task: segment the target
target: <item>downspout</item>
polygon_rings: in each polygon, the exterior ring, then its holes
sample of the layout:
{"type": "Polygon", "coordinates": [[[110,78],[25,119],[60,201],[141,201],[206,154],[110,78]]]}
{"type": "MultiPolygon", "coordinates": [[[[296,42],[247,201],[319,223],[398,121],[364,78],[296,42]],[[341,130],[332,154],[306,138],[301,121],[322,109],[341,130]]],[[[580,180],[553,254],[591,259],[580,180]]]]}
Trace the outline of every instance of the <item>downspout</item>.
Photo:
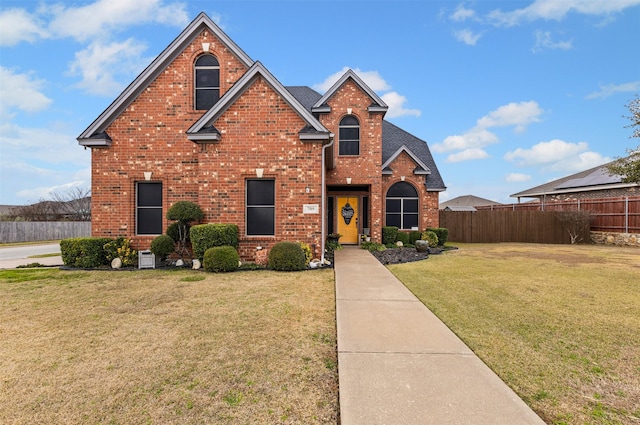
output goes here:
{"type": "Polygon", "coordinates": [[[330,137],[330,141],[327,145],[323,146],[322,153],[322,165],[321,163],[322,171],[321,173],[322,177],[322,187],[321,212],[322,216],[321,223],[321,264],[324,265],[325,259],[326,228],[326,216],[327,218],[326,209],[326,167],[325,163],[326,159],[326,149],[332,147],[334,143],[334,135],[332,132],[329,137],[330,137]]]}

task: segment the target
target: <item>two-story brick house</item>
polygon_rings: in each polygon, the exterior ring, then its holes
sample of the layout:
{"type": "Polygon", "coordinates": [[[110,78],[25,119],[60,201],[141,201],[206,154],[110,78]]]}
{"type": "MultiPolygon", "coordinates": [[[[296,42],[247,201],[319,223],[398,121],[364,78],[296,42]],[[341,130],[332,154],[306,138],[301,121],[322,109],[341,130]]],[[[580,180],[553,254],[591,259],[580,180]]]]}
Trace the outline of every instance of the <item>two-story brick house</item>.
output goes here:
{"type": "Polygon", "coordinates": [[[284,87],[260,62],[254,61],[202,12],[115,100],[78,138],[79,145],[92,148],[92,235],[131,237],[134,247],[146,250],[153,238],[167,230],[166,210],[174,203],[184,199],[198,204],[207,215],[202,222],[238,224],[240,232],[240,255],[251,260],[257,246],[268,247],[281,240],[304,241],[315,247],[317,257],[321,257],[327,233],[342,233],[341,244],[358,243],[360,234],[369,234],[374,241],[381,241],[381,226],[392,225],[407,229],[438,226],[438,195],[445,187],[426,143],[383,119],[388,107],[354,72],[348,70],[324,96],[307,87],[284,87]]]}

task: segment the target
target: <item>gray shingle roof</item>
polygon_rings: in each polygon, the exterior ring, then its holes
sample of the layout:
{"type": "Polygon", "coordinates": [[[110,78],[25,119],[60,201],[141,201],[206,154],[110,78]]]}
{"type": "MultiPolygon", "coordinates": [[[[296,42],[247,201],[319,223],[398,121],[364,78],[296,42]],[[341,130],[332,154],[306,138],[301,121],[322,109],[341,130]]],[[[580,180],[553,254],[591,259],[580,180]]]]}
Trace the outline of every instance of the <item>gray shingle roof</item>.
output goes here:
{"type": "MultiPolygon", "coordinates": [[[[383,135],[382,158],[382,162],[386,163],[403,145],[419,158],[428,167],[431,172],[426,178],[426,186],[428,190],[439,191],[445,190],[446,188],[427,144],[424,140],[418,138],[385,120],[384,119],[382,129],[383,135]]],[[[306,108],[310,109],[323,97],[319,93],[309,87],[303,86],[290,86],[285,88],[306,108]]]]}

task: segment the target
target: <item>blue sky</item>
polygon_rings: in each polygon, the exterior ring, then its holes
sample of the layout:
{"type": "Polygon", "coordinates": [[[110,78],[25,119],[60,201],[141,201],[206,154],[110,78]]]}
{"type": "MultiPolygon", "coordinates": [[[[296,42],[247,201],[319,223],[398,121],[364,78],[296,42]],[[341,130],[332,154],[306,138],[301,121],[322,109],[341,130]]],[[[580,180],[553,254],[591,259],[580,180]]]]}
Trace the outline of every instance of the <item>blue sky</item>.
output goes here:
{"type": "Polygon", "coordinates": [[[0,204],[25,205],[77,187],[90,188],[90,151],[78,146],[76,138],[159,53],[203,10],[254,60],[259,60],[285,85],[307,85],[323,93],[346,68],[352,68],[391,106],[385,118],[428,142],[447,188],[440,201],[470,194],[502,202],[515,202],[508,195],[612,160],[639,143],[630,137],[627,103],[640,93],[640,0],[430,1],[175,1],[171,0],[25,1],[1,1],[0,8],[0,204]]]}

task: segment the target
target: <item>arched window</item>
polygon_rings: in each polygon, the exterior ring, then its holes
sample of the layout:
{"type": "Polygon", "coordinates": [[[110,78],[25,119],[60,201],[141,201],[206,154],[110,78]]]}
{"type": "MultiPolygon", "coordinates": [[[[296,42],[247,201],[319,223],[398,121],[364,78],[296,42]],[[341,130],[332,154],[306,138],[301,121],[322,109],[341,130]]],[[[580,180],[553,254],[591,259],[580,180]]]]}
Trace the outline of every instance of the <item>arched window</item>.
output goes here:
{"type": "Polygon", "coordinates": [[[359,123],[358,119],[351,115],[347,115],[341,120],[339,126],[339,155],[359,155],[359,123]]]}
{"type": "Polygon", "coordinates": [[[418,218],[418,193],[414,186],[406,182],[399,182],[391,186],[387,192],[386,199],[386,226],[395,226],[401,229],[410,229],[419,227],[418,218]]]}
{"type": "Polygon", "coordinates": [[[195,71],[195,92],[194,96],[195,100],[195,110],[208,110],[220,99],[220,69],[218,59],[212,55],[206,54],[201,56],[196,60],[194,69],[195,71]]]}

